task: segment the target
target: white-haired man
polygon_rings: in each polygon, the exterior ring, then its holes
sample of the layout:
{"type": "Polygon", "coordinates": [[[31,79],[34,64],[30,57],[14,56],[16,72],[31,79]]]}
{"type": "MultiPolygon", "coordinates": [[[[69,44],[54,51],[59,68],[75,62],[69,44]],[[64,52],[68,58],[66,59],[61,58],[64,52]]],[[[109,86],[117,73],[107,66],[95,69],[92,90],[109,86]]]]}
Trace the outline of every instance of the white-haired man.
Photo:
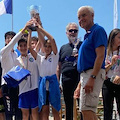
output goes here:
{"type": "Polygon", "coordinates": [[[102,87],[105,75],[105,56],[107,44],[107,36],[105,31],[102,27],[97,24],[94,24],[94,11],[92,7],[88,6],[83,6],[78,9],[78,14],[77,12],[79,24],[84,30],[85,28],[86,33],[84,37],[84,40],[79,50],[78,57],[78,61],[77,68],[80,74],[80,81],[77,88],[76,89],[74,95],[74,97],[79,97],[80,95],[80,109],[82,113],[83,117],[84,120],[97,120],[96,112],[96,108],[97,108],[100,90],[102,87]]]}
{"type": "Polygon", "coordinates": [[[77,41],[78,35],[79,26],[75,23],[69,23],[66,27],[66,34],[69,40],[69,43],[66,44],[61,47],[59,54],[59,61],[57,69],[57,76],[59,80],[60,78],[61,73],[62,75],[62,81],[63,93],[65,102],[66,110],[66,120],[73,120],[73,97],[74,91],[76,88],[79,81],[79,75],[77,71],[77,61],[76,63],[78,54],[77,50],[78,51],[80,46],[82,42],[77,41]]]}

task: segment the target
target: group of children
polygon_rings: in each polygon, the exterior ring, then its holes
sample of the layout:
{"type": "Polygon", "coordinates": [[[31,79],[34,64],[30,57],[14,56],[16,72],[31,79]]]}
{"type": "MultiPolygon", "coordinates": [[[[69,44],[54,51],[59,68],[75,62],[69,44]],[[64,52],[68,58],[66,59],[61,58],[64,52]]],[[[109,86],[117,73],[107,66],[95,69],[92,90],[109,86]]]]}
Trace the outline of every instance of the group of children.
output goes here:
{"type": "Polygon", "coordinates": [[[5,109],[5,114],[6,120],[12,120],[13,115],[15,116],[15,120],[21,120],[19,119],[28,120],[30,116],[29,117],[30,110],[31,108],[31,119],[34,120],[48,120],[49,118],[49,102],[52,106],[52,110],[55,120],[59,120],[59,111],[61,107],[60,104],[60,96],[59,83],[56,76],[56,69],[58,61],[58,56],[59,58],[57,47],[54,39],[49,33],[44,30],[40,23],[36,20],[31,20],[27,22],[25,26],[20,32],[15,35],[14,32],[7,33],[5,36],[5,41],[6,45],[0,52],[1,56],[2,76],[6,74],[12,67],[17,66],[17,65],[30,71],[31,75],[29,76],[19,84],[19,101],[18,98],[18,87],[16,88],[9,88],[9,87],[3,78],[2,79],[2,83],[1,89],[3,96],[4,103],[5,109]],[[32,32],[29,28],[33,23],[34,21],[36,25],[36,31],[38,34],[38,40],[37,45],[32,45],[35,44],[37,43],[31,42],[31,39],[37,39],[32,37],[32,32]],[[16,43],[18,43],[18,47],[17,48],[20,52],[21,55],[18,58],[16,51],[12,49],[16,43]],[[26,29],[28,32],[28,38],[26,39],[25,40],[24,36],[26,29]],[[44,39],[45,35],[48,39],[46,40],[44,39]],[[20,110],[21,108],[22,114],[21,116],[20,110]],[[41,51],[39,48],[40,46],[42,49],[41,51]]]}

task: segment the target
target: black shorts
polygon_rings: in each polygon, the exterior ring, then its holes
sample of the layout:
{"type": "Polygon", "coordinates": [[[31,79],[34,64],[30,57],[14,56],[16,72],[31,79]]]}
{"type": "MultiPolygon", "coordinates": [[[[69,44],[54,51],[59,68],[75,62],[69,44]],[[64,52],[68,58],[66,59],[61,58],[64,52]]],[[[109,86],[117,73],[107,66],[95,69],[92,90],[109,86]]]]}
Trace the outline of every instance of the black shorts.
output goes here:
{"type": "Polygon", "coordinates": [[[18,109],[18,88],[10,88],[6,85],[2,85],[4,86],[0,86],[2,87],[3,99],[5,108],[5,112],[8,114],[10,114],[14,115],[15,114],[17,109],[18,109]]]}
{"type": "Polygon", "coordinates": [[[5,112],[4,103],[3,98],[4,97],[0,98],[0,113],[5,112]]]}

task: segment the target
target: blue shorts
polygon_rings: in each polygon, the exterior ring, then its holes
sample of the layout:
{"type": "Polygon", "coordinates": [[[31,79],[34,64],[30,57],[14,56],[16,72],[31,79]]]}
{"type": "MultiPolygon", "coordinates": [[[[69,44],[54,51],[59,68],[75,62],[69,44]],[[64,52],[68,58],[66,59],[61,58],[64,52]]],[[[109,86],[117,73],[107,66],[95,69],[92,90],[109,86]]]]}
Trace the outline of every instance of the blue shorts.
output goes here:
{"type": "Polygon", "coordinates": [[[18,107],[21,108],[29,109],[30,108],[34,108],[38,107],[38,89],[33,89],[35,90],[29,91],[24,93],[19,96],[19,102],[18,107]]]}

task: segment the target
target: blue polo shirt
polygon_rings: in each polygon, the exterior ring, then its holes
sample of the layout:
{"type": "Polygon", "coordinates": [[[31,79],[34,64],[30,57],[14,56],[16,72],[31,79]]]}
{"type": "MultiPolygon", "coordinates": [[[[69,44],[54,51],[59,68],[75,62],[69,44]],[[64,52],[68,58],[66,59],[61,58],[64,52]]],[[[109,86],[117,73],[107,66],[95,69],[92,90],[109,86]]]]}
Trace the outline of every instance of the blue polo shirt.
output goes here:
{"type": "MultiPolygon", "coordinates": [[[[94,63],[96,58],[96,53],[95,51],[97,47],[101,46],[105,46],[105,54],[106,56],[107,40],[107,35],[104,29],[100,26],[98,24],[94,24],[89,31],[88,30],[84,37],[84,40],[79,50],[78,56],[78,60],[77,69],[80,74],[83,71],[87,71],[85,70],[92,69],[94,67],[94,63]]],[[[105,69],[105,57],[102,65],[101,68],[105,69]]]]}

